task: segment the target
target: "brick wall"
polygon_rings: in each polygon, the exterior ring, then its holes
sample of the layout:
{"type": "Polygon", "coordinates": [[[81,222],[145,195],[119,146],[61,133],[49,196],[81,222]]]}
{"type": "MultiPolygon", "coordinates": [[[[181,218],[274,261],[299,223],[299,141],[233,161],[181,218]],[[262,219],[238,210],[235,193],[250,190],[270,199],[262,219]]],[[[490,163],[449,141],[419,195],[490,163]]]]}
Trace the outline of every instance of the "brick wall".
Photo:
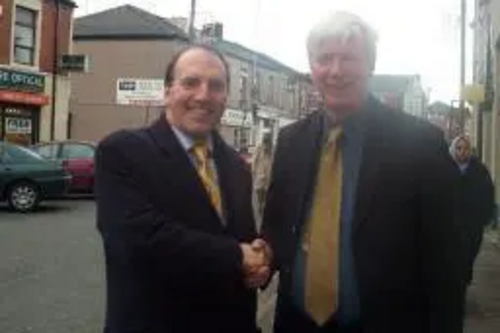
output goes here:
{"type": "MultiPolygon", "coordinates": [[[[56,4],[55,0],[43,0],[41,18],[42,16],[41,31],[36,32],[40,34],[40,44],[39,63],[40,71],[45,72],[52,72],[53,66],[55,31],[56,9],[56,4]]],[[[12,33],[12,18],[14,11],[14,0],[0,0],[0,5],[2,8],[2,14],[0,17],[0,64],[9,64],[10,60],[12,33]]],[[[64,54],[69,52],[71,40],[72,22],[73,8],[66,5],[60,4],[60,20],[58,30],[57,28],[59,43],[59,55],[64,54]]]]}
{"type": "Polygon", "coordinates": [[[12,14],[12,8],[13,0],[0,0],[0,7],[2,7],[2,13],[0,17],[0,64],[8,64],[10,60],[10,49],[12,24],[11,20],[12,14]]]}
{"type": "Polygon", "coordinates": [[[43,7],[43,19],[41,27],[42,38],[41,39],[40,62],[40,70],[46,72],[53,72],[55,33],[59,33],[58,38],[59,55],[65,54],[69,53],[71,38],[73,8],[61,4],[59,8],[59,26],[56,32],[55,29],[55,25],[57,16],[56,11],[56,5],[54,0],[44,0],[43,7]]]}

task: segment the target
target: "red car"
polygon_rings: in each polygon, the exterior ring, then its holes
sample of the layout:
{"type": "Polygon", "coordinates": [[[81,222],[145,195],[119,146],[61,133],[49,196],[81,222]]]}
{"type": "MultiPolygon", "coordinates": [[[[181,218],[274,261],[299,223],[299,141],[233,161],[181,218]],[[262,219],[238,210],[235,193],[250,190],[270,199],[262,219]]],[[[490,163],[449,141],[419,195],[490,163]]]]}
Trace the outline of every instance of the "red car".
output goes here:
{"type": "Polygon", "coordinates": [[[51,160],[57,160],[62,162],[65,170],[72,175],[72,178],[69,191],[72,193],[78,193],[93,194],[94,182],[94,158],[96,147],[96,145],[90,142],[78,141],[73,141],[64,141],[40,143],[32,147],[31,148],[45,158],[51,160]]]}

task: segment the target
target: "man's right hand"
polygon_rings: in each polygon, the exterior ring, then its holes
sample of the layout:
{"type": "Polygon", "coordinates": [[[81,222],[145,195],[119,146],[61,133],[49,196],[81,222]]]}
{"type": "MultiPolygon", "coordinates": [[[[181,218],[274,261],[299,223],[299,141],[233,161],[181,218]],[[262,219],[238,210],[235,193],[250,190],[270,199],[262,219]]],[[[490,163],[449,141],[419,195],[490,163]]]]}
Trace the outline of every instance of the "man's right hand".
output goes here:
{"type": "Polygon", "coordinates": [[[245,282],[249,288],[257,288],[266,284],[270,277],[270,267],[272,256],[269,246],[263,240],[257,239],[250,244],[244,243],[240,244],[243,255],[243,267],[245,275],[245,282]]]}

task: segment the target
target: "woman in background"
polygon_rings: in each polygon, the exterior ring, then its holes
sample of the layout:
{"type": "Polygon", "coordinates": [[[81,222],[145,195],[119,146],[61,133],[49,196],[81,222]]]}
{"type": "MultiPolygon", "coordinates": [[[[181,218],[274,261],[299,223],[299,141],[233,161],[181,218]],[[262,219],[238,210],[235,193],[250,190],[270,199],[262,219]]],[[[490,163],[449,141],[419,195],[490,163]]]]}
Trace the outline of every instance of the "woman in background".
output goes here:
{"type": "Polygon", "coordinates": [[[459,181],[458,188],[458,201],[456,207],[457,208],[463,235],[463,248],[467,266],[466,276],[468,284],[472,283],[474,262],[480,249],[483,237],[485,227],[490,224],[494,216],[495,199],[494,198],[494,186],[489,172],[480,160],[471,154],[471,144],[468,138],[462,135],[455,138],[450,147],[450,152],[455,162],[459,181]]]}

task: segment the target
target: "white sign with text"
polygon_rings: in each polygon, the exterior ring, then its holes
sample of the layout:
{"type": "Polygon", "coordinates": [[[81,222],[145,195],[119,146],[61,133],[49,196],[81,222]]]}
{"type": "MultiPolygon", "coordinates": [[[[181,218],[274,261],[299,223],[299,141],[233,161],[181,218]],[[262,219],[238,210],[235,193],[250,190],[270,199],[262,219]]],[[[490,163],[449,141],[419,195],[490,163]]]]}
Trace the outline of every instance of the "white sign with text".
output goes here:
{"type": "Polygon", "coordinates": [[[117,80],[116,87],[116,103],[121,105],[142,106],[162,106],[164,103],[164,84],[162,79],[144,79],[122,78],[117,80]]]}

